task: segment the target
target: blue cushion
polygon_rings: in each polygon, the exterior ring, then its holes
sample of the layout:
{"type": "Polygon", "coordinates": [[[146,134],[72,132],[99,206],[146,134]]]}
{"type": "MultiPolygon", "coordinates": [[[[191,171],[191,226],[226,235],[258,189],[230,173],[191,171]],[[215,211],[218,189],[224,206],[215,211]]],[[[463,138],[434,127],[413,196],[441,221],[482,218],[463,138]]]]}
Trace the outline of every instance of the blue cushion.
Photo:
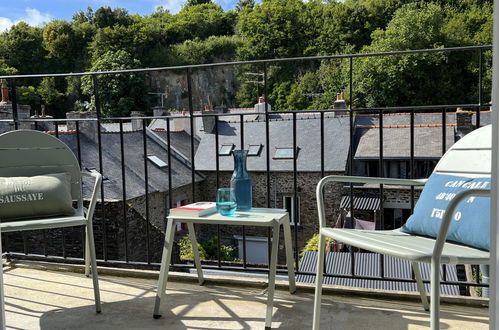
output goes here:
{"type": "MultiPolygon", "coordinates": [[[[410,217],[405,225],[400,230],[404,232],[436,238],[438,234],[443,216],[449,202],[460,192],[469,189],[490,189],[490,178],[486,177],[476,178],[438,174],[432,174],[424,188],[414,210],[414,214],[410,217]]],[[[447,236],[447,240],[489,251],[490,213],[490,198],[482,197],[472,197],[461,202],[457,208],[447,236]]]]}

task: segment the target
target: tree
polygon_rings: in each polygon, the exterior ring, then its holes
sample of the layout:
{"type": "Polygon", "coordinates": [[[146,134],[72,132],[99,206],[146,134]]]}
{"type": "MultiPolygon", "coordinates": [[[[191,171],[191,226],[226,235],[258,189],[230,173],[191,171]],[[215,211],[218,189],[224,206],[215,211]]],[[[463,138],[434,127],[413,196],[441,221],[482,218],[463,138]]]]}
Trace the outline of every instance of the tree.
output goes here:
{"type": "Polygon", "coordinates": [[[77,36],[71,24],[62,20],[54,20],[45,26],[43,30],[43,43],[44,47],[48,52],[48,56],[58,64],[53,66],[58,71],[73,71],[77,66],[76,62],[80,61],[83,56],[84,48],[82,47],[83,43],[77,36]]]}
{"type": "MultiPolygon", "coordinates": [[[[354,63],[354,97],[356,106],[391,106],[465,103],[469,101],[466,95],[470,88],[469,81],[469,73],[458,58],[449,53],[420,54],[362,58],[354,63]]],[[[449,40],[445,33],[446,14],[443,8],[433,3],[421,4],[416,3],[403,6],[397,11],[385,30],[378,30],[373,33],[373,43],[363,49],[363,52],[377,52],[445,47],[449,40]]]]}
{"type": "Polygon", "coordinates": [[[56,87],[55,78],[53,77],[44,77],[38,87],[37,91],[40,97],[45,103],[46,105],[51,106],[55,105],[56,103],[60,102],[63,95],[63,93],[59,92],[56,87]]]}
{"type": "Polygon", "coordinates": [[[0,58],[5,59],[7,65],[16,68],[20,74],[40,73],[44,71],[46,66],[45,58],[47,54],[42,44],[42,29],[37,27],[33,27],[22,21],[12,27],[3,37],[0,58]]]}
{"type": "Polygon", "coordinates": [[[243,60],[274,58],[301,56],[306,45],[303,41],[305,40],[305,32],[307,28],[304,23],[305,4],[300,0],[275,0],[273,1],[267,1],[255,6],[254,11],[245,11],[240,14],[236,29],[237,33],[243,38],[244,43],[238,50],[238,57],[243,60]]]}
{"type": "Polygon", "coordinates": [[[207,4],[214,3],[210,0],[187,0],[184,5],[184,7],[200,5],[205,4],[207,4]]]}
{"type": "Polygon", "coordinates": [[[255,6],[255,0],[239,0],[235,8],[236,12],[238,12],[238,13],[244,10],[250,10],[254,8],[255,6]]]}
{"type": "Polygon", "coordinates": [[[111,27],[117,25],[127,25],[131,24],[131,19],[129,15],[127,10],[123,8],[118,8],[112,9],[108,6],[100,8],[96,11],[92,21],[95,25],[99,28],[111,27]]]}
{"type": "MultiPolygon", "coordinates": [[[[145,78],[143,74],[139,73],[128,73],[124,74],[102,74],[97,76],[97,80],[100,87],[99,93],[102,117],[128,116],[131,110],[144,110],[146,105],[145,100],[146,91],[145,88],[145,78]]],[[[111,71],[141,67],[140,61],[134,58],[130,54],[123,50],[116,51],[108,51],[99,58],[95,60],[91,67],[91,71],[111,71]]],[[[82,78],[82,87],[83,93],[91,98],[91,103],[95,109],[95,98],[93,84],[93,80],[91,76],[86,76],[82,78]]]]}

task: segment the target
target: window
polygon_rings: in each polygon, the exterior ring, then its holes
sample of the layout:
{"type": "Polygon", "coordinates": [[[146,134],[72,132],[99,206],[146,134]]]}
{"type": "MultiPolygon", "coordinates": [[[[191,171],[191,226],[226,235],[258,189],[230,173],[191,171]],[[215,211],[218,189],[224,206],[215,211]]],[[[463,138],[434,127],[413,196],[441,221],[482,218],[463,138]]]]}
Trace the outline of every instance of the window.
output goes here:
{"type": "Polygon", "coordinates": [[[159,168],[162,168],[167,167],[167,166],[166,162],[165,162],[158,157],[154,155],[148,155],[147,158],[159,168]]]}
{"type": "Polygon", "coordinates": [[[260,144],[258,145],[249,145],[248,157],[249,156],[259,156],[262,148],[262,145],[260,144]]]}
{"type": "Polygon", "coordinates": [[[286,209],[290,216],[290,224],[292,225],[296,225],[294,224],[300,225],[301,223],[300,206],[300,199],[301,198],[297,197],[296,205],[297,211],[296,213],[295,210],[294,196],[284,196],[283,199],[283,208],[286,209]],[[296,217],[297,219],[294,218],[296,217]]]}
{"type": "MultiPolygon", "coordinates": [[[[276,147],[276,150],[273,158],[276,159],[293,159],[294,157],[293,152],[293,148],[291,147],[276,147]]],[[[298,147],[297,150],[298,152],[298,147]]]]}
{"type": "MultiPolygon", "coordinates": [[[[93,168],[87,168],[86,166],[85,170],[90,173],[100,173],[96,168],[92,167],[93,168]]],[[[103,175],[102,178],[102,182],[108,182],[110,181],[107,177],[103,175]]]]}
{"type": "Polygon", "coordinates": [[[230,156],[234,147],[234,145],[232,144],[225,144],[223,145],[222,145],[219,151],[219,155],[222,156],[230,156]]]}

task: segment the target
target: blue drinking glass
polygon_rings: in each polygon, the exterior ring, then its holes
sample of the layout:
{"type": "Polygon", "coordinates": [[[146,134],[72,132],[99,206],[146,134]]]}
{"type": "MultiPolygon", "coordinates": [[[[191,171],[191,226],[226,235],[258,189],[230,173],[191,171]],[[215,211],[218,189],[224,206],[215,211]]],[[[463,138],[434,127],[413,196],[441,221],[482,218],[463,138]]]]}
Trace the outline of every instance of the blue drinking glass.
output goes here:
{"type": "Polygon", "coordinates": [[[236,202],[235,193],[233,188],[219,188],[217,192],[216,203],[216,207],[218,212],[222,215],[226,216],[230,216],[234,214],[237,206],[236,202]]]}

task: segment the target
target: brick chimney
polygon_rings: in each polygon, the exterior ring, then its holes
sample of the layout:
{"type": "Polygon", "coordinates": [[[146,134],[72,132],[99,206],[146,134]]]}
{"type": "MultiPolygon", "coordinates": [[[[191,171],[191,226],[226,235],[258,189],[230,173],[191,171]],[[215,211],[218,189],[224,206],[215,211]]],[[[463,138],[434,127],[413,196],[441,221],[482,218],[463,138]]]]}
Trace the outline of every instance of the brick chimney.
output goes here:
{"type": "MultiPolygon", "coordinates": [[[[95,111],[72,111],[66,113],[66,118],[68,119],[67,126],[68,130],[76,130],[76,121],[72,121],[69,119],[88,119],[97,118],[97,115],[95,111]]],[[[79,121],[79,129],[80,133],[86,135],[93,140],[97,141],[97,129],[98,125],[97,121],[87,120],[79,121]]]]}
{"type": "Polygon", "coordinates": [[[337,93],[336,100],[334,103],[334,109],[337,110],[345,110],[345,111],[336,111],[333,113],[336,117],[338,115],[342,115],[346,114],[346,110],[347,109],[346,104],[346,102],[344,98],[344,92],[339,92],[341,93],[337,93]]]}
{"type": "Polygon", "coordinates": [[[131,111],[130,115],[132,118],[136,117],[137,119],[132,119],[131,121],[132,131],[138,131],[143,129],[143,120],[139,117],[143,117],[145,116],[144,112],[140,111],[131,111]]]}
{"type": "Polygon", "coordinates": [[[474,130],[474,125],[473,127],[472,120],[473,112],[464,110],[461,108],[457,108],[456,111],[456,140],[457,140],[463,137],[467,134],[474,130]]]}
{"type": "Polygon", "coordinates": [[[7,82],[5,79],[1,79],[0,81],[1,91],[1,95],[2,99],[0,103],[2,104],[6,104],[9,103],[8,91],[8,87],[7,82]]]}

